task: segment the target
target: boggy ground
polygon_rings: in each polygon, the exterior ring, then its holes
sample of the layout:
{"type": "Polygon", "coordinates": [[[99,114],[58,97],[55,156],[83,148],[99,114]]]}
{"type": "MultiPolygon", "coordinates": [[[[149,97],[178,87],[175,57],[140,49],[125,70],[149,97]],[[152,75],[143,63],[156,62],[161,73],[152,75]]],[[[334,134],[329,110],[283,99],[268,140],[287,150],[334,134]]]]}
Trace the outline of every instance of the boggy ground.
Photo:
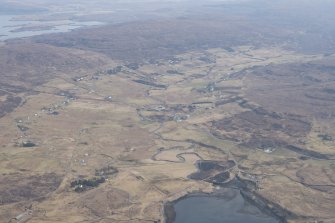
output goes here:
{"type": "MultiPolygon", "coordinates": [[[[25,102],[4,110],[4,116],[0,119],[1,133],[0,219],[20,221],[20,214],[30,210],[23,220],[33,222],[164,222],[163,206],[165,202],[172,201],[189,193],[198,191],[209,192],[213,190],[212,183],[227,185],[234,181],[248,182],[244,188],[245,196],[276,211],[281,210],[281,217],[289,222],[302,222],[318,220],[326,222],[334,222],[335,154],[334,149],[333,92],[334,85],[332,61],[335,57],[316,54],[305,55],[275,47],[255,48],[247,45],[229,49],[217,48],[189,51],[167,59],[138,63],[131,63],[113,60],[99,53],[36,44],[31,49],[21,47],[14,52],[20,54],[34,53],[40,47],[46,47],[48,57],[34,58],[40,63],[49,62],[49,68],[43,71],[30,68],[17,56],[10,57],[10,63],[2,62],[8,73],[16,66],[18,78],[26,68],[31,81],[24,83],[8,74],[4,92],[12,97],[19,97],[25,102]],[[211,168],[193,180],[199,161],[216,163],[218,168],[211,168]],[[23,91],[13,92],[9,86],[24,86],[23,91]],[[310,67],[310,72],[302,73],[306,66],[310,67]],[[47,74],[39,79],[40,72],[47,74]]],[[[5,96],[1,96],[1,103],[8,103],[5,96]]]]}

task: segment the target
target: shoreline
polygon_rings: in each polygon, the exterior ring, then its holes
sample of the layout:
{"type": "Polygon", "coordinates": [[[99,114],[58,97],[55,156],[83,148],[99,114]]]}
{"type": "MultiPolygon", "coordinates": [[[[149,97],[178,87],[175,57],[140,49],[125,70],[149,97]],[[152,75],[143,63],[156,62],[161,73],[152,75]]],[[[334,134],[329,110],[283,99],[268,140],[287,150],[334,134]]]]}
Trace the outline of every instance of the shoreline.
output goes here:
{"type": "MultiPolygon", "coordinates": [[[[271,217],[272,217],[280,223],[287,223],[288,218],[295,218],[299,217],[294,214],[267,200],[261,196],[253,192],[241,189],[242,188],[222,187],[222,189],[228,189],[237,190],[244,200],[248,202],[260,210],[260,212],[271,217]],[[272,208],[269,207],[272,206],[272,208]]],[[[196,192],[192,192],[182,196],[172,201],[168,201],[163,204],[163,223],[174,223],[176,216],[176,212],[174,208],[175,204],[182,200],[192,197],[206,197],[223,198],[227,196],[222,192],[213,190],[213,192],[202,192],[200,191],[196,192]]]]}

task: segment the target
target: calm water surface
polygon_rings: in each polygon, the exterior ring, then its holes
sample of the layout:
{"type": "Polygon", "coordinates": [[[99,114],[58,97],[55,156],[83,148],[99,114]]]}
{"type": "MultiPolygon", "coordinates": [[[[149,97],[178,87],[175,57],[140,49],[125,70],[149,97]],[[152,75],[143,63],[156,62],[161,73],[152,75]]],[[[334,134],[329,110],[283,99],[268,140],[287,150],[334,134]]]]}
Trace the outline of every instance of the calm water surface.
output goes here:
{"type": "Polygon", "coordinates": [[[104,23],[92,21],[86,22],[71,21],[69,20],[41,22],[39,21],[13,21],[12,18],[16,16],[13,15],[0,15],[0,41],[16,38],[28,37],[38,35],[51,33],[66,32],[70,31],[74,29],[89,26],[101,25],[104,23]],[[16,29],[27,24],[30,25],[46,25],[55,26],[51,29],[47,30],[29,31],[15,32],[10,32],[16,29]]]}
{"type": "Polygon", "coordinates": [[[238,190],[230,189],[226,191],[226,195],[222,197],[214,197],[202,195],[197,195],[188,197],[177,202],[174,206],[176,214],[176,218],[174,223],[278,223],[279,221],[273,218],[262,213],[259,209],[243,199],[238,190]]]}

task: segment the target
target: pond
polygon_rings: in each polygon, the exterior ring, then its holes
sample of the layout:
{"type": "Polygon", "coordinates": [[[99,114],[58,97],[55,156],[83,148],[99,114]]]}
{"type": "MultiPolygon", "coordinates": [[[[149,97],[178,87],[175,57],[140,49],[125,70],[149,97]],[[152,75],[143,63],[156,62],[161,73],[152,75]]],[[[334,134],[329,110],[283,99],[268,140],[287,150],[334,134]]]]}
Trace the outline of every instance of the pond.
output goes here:
{"type": "Polygon", "coordinates": [[[277,219],[266,214],[244,199],[238,190],[232,189],[224,189],[224,192],[219,195],[193,194],[187,196],[175,202],[173,206],[174,208],[174,214],[171,216],[167,216],[167,222],[170,223],[246,223],[280,223],[277,219]]]}

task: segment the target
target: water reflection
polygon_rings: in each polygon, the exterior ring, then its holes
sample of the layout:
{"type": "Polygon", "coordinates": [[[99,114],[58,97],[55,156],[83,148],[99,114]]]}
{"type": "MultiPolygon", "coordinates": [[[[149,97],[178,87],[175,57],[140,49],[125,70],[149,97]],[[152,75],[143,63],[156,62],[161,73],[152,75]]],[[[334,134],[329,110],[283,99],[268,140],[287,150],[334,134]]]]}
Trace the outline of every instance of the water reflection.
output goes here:
{"type": "Polygon", "coordinates": [[[18,21],[12,20],[14,16],[12,15],[0,15],[0,41],[8,40],[9,39],[26,37],[50,33],[67,32],[80,27],[91,26],[101,25],[104,23],[93,21],[83,22],[66,20],[56,21],[18,21]],[[29,30],[19,31],[14,31],[19,29],[23,27],[33,27],[34,31],[29,30]]]}

